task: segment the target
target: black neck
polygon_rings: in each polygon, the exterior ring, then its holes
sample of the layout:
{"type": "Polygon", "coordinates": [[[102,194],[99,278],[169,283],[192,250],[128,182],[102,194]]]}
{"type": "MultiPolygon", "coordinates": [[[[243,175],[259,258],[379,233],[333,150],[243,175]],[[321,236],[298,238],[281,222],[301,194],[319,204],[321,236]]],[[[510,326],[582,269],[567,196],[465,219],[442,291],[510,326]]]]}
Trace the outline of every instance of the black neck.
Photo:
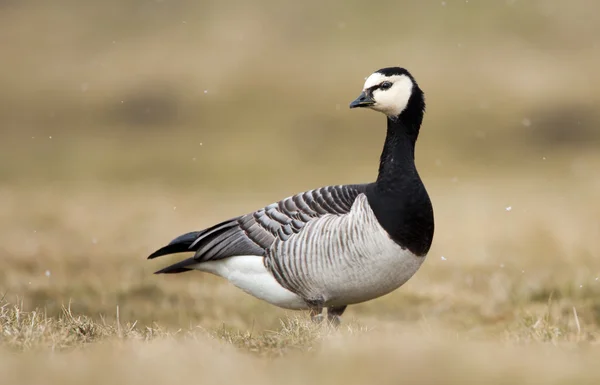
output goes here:
{"type": "Polygon", "coordinates": [[[387,132],[383,150],[381,155],[378,175],[376,185],[381,192],[394,190],[407,182],[411,181],[416,173],[416,169],[414,159],[415,146],[418,133],[418,127],[415,134],[415,128],[408,125],[399,118],[393,118],[387,117],[387,132]]]}
{"type": "Polygon", "coordinates": [[[433,236],[433,211],[429,197],[417,171],[414,160],[415,146],[423,114],[423,107],[419,106],[417,111],[407,109],[398,117],[388,118],[386,139],[381,157],[377,181],[369,186],[367,193],[370,205],[379,222],[393,240],[403,247],[408,249],[416,255],[424,255],[428,252],[433,236]]]}

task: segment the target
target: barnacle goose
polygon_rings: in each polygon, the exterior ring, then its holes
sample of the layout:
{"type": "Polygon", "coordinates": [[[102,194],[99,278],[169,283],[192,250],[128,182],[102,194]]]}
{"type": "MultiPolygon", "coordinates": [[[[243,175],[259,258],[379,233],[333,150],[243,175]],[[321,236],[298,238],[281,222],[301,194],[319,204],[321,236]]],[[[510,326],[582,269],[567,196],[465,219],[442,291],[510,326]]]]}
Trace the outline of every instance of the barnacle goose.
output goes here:
{"type": "Polygon", "coordinates": [[[297,194],[253,212],[217,224],[209,228],[184,234],[150,255],[149,259],[175,253],[194,252],[193,256],[156,272],[156,274],[170,274],[198,270],[221,276],[249,294],[274,305],[288,309],[309,310],[315,323],[323,319],[322,310],[327,307],[327,320],[338,326],[342,314],[348,305],[375,299],[398,288],[414,275],[423,262],[432,242],[434,231],[433,209],[427,192],[419,176],[414,161],[414,150],[425,109],[424,95],[411,74],[405,68],[391,67],[378,70],[368,77],[360,94],[348,107],[353,108],[366,107],[387,115],[387,132],[376,181],[364,184],[328,186],[297,194]]]}

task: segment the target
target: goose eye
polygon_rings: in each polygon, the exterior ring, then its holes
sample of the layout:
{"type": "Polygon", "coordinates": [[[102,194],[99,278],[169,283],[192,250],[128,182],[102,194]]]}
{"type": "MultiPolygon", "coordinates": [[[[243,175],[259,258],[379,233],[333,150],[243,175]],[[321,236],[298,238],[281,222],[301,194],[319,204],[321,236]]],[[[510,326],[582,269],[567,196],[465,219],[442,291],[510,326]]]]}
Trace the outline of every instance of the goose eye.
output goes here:
{"type": "Polygon", "coordinates": [[[392,85],[392,83],[388,81],[384,81],[386,82],[381,83],[379,87],[380,89],[385,90],[389,89],[392,85]]]}

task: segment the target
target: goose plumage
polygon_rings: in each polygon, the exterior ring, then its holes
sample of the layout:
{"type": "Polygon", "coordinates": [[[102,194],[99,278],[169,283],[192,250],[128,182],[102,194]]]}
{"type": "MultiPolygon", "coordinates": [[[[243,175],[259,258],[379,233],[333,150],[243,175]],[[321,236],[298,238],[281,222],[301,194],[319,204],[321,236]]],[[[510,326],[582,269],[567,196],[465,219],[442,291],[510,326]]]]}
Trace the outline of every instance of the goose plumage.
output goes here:
{"type": "Polygon", "coordinates": [[[159,270],[155,274],[171,274],[197,270],[221,276],[249,294],[282,308],[310,311],[314,321],[322,320],[322,308],[327,308],[328,320],[337,325],[346,306],[378,298],[397,289],[413,276],[422,264],[431,246],[434,230],[434,221],[432,204],[415,166],[414,151],[425,109],[424,95],[411,74],[404,68],[390,67],[378,70],[368,77],[358,98],[350,104],[350,108],[369,108],[387,115],[387,132],[376,182],[360,184],[328,186],[296,194],[251,213],[224,221],[206,229],[187,233],[176,238],[150,255],[149,259],[175,253],[194,252],[191,257],[159,270]]]}

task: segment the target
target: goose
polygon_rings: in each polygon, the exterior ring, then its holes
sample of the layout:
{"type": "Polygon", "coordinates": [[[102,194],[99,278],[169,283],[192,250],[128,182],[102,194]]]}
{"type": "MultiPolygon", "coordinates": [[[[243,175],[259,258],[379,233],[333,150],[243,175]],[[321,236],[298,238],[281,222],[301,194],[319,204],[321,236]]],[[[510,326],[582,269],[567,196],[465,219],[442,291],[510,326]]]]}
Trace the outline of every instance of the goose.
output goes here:
{"type": "Polygon", "coordinates": [[[432,243],[434,231],[433,207],[425,187],[417,171],[414,160],[415,146],[425,111],[424,94],[413,77],[404,67],[381,68],[367,77],[360,95],[350,103],[349,108],[368,108],[385,114],[387,118],[387,132],[379,164],[377,179],[371,183],[327,186],[299,193],[255,211],[216,224],[206,229],[183,234],[150,255],[148,259],[176,253],[193,252],[193,256],[159,270],[154,274],[172,274],[198,270],[225,278],[236,287],[257,298],[284,309],[308,310],[312,320],[317,323],[325,319],[323,308],[327,310],[327,320],[337,327],[347,306],[375,299],[396,290],[411,278],[423,263],[432,243]]]}

